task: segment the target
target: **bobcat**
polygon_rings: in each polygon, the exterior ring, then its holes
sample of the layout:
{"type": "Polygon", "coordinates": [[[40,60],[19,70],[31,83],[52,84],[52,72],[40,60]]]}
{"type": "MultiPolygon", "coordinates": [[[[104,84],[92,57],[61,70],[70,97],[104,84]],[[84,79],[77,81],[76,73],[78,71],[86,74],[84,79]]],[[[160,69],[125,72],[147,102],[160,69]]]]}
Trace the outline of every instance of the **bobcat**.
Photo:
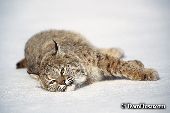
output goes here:
{"type": "Polygon", "coordinates": [[[44,31],[34,35],[27,42],[25,46],[25,58],[16,64],[17,68],[27,68],[27,72],[30,74],[34,74],[38,76],[38,80],[39,80],[42,88],[49,91],[56,92],[72,91],[83,86],[91,84],[97,81],[100,81],[112,77],[117,77],[126,78],[132,80],[146,80],[151,81],[160,79],[156,70],[149,68],[145,68],[143,64],[140,61],[136,60],[125,61],[121,59],[124,55],[123,50],[116,48],[104,49],[100,49],[95,47],[88,42],[84,37],[79,34],[70,31],[60,30],[47,30],[49,31],[44,31]]]}

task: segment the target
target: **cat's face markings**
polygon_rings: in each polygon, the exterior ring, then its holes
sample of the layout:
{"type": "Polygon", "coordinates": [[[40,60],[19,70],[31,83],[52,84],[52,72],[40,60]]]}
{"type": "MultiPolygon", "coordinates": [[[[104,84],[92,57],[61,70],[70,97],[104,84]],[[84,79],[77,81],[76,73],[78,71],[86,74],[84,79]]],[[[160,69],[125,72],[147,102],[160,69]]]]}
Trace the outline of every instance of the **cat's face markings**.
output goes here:
{"type": "MultiPolygon", "coordinates": [[[[46,88],[49,91],[64,91],[68,88],[67,87],[72,85],[72,83],[73,85],[76,78],[76,81],[78,77],[81,76],[86,76],[86,72],[85,70],[79,61],[77,57],[70,54],[62,54],[62,52],[61,50],[59,54],[59,45],[53,39],[54,45],[54,49],[53,54],[52,54],[43,60],[44,64],[42,70],[43,68],[43,75],[46,75],[48,79],[48,82],[44,82],[44,83],[46,86],[45,90],[46,88]]],[[[75,82],[76,84],[78,83],[76,82],[75,82]]]]}
{"type": "Polygon", "coordinates": [[[68,85],[65,85],[57,84],[57,81],[55,80],[50,80],[49,84],[48,82],[47,90],[52,92],[56,92],[56,91],[60,92],[64,92],[66,90],[67,86],[68,85]]]}
{"type": "Polygon", "coordinates": [[[76,62],[70,62],[66,64],[61,64],[61,63],[57,65],[47,65],[45,69],[46,69],[45,74],[47,76],[49,83],[48,81],[47,88],[45,88],[49,91],[54,91],[52,92],[58,91],[60,92],[61,91],[63,92],[64,91],[75,82],[76,84],[78,83],[74,80],[76,80],[80,77],[82,76],[86,76],[84,68],[82,68],[82,66],[76,62]]]}

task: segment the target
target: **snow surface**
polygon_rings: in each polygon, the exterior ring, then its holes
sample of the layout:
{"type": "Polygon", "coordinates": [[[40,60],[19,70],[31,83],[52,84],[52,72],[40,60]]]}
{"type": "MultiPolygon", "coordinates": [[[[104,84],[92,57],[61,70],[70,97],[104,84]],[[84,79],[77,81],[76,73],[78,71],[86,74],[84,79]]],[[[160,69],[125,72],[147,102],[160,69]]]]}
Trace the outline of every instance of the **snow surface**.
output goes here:
{"type": "Polygon", "coordinates": [[[170,38],[170,2],[167,0],[92,0],[44,0],[12,0],[14,1],[6,0],[1,0],[0,3],[0,82],[0,113],[88,113],[121,113],[125,112],[134,113],[138,112],[142,113],[146,112],[151,113],[169,112],[170,100],[170,38]],[[99,82],[72,92],[56,93],[48,92],[41,89],[37,81],[29,77],[25,69],[17,70],[15,68],[16,62],[23,58],[25,42],[34,34],[42,30],[52,29],[65,29],[79,32],[88,38],[92,43],[98,47],[119,47],[125,50],[126,56],[125,60],[135,59],[139,59],[148,67],[152,67],[158,70],[160,76],[160,80],[147,82],[143,81],[115,80],[99,82]],[[120,108],[121,103],[129,103],[127,102],[136,104],[142,102],[148,104],[166,104],[167,108],[164,110],[124,110],[120,108]]]}

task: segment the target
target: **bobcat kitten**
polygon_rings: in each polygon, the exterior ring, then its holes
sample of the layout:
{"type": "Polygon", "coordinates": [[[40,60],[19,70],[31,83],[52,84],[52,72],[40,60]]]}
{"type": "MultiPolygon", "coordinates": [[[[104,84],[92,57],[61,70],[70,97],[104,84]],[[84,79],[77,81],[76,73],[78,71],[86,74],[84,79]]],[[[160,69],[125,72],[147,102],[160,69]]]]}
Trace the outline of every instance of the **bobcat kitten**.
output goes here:
{"type": "Polygon", "coordinates": [[[121,77],[126,78],[132,80],[148,80],[150,81],[159,79],[158,72],[153,69],[149,68],[145,68],[141,62],[137,60],[125,61],[121,59],[124,53],[121,49],[113,48],[107,49],[103,49],[97,48],[90,44],[84,37],[79,34],[68,31],[62,30],[51,30],[42,32],[36,34],[30,38],[27,42],[25,46],[25,58],[18,63],[17,64],[17,68],[27,68],[27,72],[30,74],[34,74],[38,75],[39,80],[43,89],[50,91],[67,91],[74,90],[82,86],[90,84],[99,81],[103,80],[109,77],[121,77]]]}

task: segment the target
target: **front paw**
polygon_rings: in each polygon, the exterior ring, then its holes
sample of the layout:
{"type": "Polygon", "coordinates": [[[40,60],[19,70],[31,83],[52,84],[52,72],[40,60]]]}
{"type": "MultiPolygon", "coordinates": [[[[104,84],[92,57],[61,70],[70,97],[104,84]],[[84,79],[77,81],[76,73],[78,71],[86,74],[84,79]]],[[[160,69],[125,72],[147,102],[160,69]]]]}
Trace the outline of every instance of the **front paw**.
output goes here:
{"type": "Polygon", "coordinates": [[[56,80],[52,79],[51,81],[50,79],[47,90],[51,92],[56,92],[56,91],[60,92],[64,92],[66,90],[67,86],[66,85],[58,84],[57,84],[56,80]]]}
{"type": "Polygon", "coordinates": [[[62,92],[64,92],[66,90],[67,86],[65,85],[59,85],[57,89],[57,91],[62,92]]]}
{"type": "Polygon", "coordinates": [[[69,86],[70,85],[74,82],[74,78],[72,77],[67,77],[66,81],[65,79],[65,84],[69,86]]]}
{"type": "Polygon", "coordinates": [[[153,69],[149,68],[144,70],[145,74],[144,75],[144,79],[150,81],[155,81],[159,79],[159,75],[157,71],[153,69]]]}
{"type": "Polygon", "coordinates": [[[56,90],[57,85],[56,80],[52,79],[53,80],[50,80],[48,85],[47,90],[51,92],[55,92],[57,89],[56,90]]]}

